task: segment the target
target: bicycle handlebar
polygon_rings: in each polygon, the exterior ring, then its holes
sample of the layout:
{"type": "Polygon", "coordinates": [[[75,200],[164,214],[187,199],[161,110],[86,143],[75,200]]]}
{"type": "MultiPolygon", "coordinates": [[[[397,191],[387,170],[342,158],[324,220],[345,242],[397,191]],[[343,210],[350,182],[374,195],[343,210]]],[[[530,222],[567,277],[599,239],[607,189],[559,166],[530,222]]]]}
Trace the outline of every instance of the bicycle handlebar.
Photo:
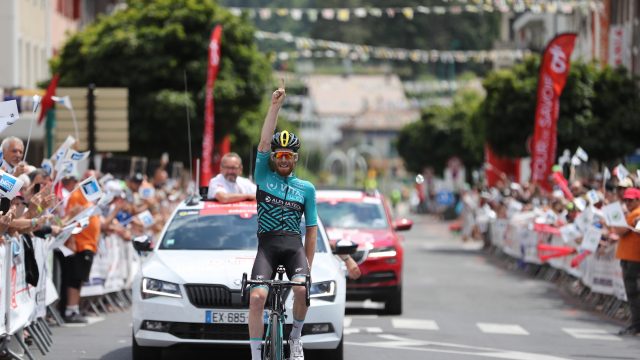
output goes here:
{"type": "Polygon", "coordinates": [[[306,274],[304,282],[298,282],[287,280],[253,280],[247,278],[247,273],[243,273],[242,281],[241,286],[241,295],[242,299],[245,299],[247,285],[265,285],[269,287],[269,288],[273,287],[288,288],[296,286],[304,286],[306,290],[305,301],[308,308],[310,305],[310,276],[306,274]]]}

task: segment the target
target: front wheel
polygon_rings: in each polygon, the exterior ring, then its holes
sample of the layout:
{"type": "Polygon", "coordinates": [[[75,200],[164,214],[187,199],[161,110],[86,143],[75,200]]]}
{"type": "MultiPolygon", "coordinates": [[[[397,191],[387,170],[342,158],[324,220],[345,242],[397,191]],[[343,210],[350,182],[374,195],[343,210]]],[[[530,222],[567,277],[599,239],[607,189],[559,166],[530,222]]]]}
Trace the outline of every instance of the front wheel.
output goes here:
{"type": "Polygon", "coordinates": [[[266,360],[284,360],[283,355],[283,344],[282,325],[280,322],[280,316],[276,313],[272,313],[270,321],[269,328],[263,351],[263,358],[266,360]]]}

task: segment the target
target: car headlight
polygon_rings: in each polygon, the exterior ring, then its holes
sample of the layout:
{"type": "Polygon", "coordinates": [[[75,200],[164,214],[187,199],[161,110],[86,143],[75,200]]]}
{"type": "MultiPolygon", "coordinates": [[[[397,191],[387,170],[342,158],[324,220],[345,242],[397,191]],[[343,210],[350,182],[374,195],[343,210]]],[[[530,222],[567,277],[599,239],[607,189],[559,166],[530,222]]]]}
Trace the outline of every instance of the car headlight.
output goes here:
{"type": "Polygon", "coordinates": [[[328,301],[334,301],[336,294],[336,285],[335,281],[325,281],[327,282],[312,283],[310,290],[310,298],[314,299],[318,299],[328,301]]]}
{"type": "Polygon", "coordinates": [[[369,250],[368,258],[378,258],[391,257],[395,257],[397,254],[395,247],[391,246],[387,247],[374,248],[369,250]]]}
{"type": "Polygon", "coordinates": [[[176,298],[182,298],[181,293],[179,285],[174,283],[148,278],[143,278],[142,283],[142,297],[146,299],[157,296],[164,296],[176,298]]]}

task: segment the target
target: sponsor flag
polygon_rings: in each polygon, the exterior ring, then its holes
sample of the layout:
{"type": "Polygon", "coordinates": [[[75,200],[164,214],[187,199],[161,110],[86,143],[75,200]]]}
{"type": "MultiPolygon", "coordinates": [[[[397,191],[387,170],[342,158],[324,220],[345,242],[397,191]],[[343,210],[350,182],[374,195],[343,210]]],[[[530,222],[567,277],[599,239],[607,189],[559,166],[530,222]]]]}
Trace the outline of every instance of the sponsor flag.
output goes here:
{"type": "Polygon", "coordinates": [[[24,184],[22,180],[7,173],[2,173],[0,177],[0,197],[8,198],[11,200],[16,196],[24,184]]]}
{"type": "Polygon", "coordinates": [[[212,156],[214,145],[214,128],[215,124],[214,117],[214,97],[213,92],[219,68],[220,58],[221,54],[220,50],[221,44],[222,26],[217,24],[211,33],[209,48],[209,56],[207,77],[205,101],[205,113],[202,152],[202,162],[200,179],[200,184],[207,184],[212,176],[212,156]]]}
{"type": "Polygon", "coordinates": [[[628,225],[625,218],[623,209],[620,202],[615,202],[602,207],[602,211],[604,215],[607,226],[624,227],[628,227],[628,225]]]}
{"type": "Polygon", "coordinates": [[[83,195],[88,201],[93,202],[97,200],[101,197],[103,193],[101,189],[100,185],[94,176],[91,176],[86,179],[82,181],[79,185],[83,195]]]}
{"type": "Polygon", "coordinates": [[[53,156],[52,160],[57,163],[60,159],[64,158],[68,148],[69,149],[75,142],[76,144],[76,139],[72,136],[70,135],[69,134],[65,140],[56,151],[53,156]]]}
{"type": "Polygon", "coordinates": [[[38,118],[38,125],[42,124],[43,119],[50,108],[54,105],[54,101],[52,98],[55,94],[57,85],[59,80],[59,74],[55,74],[50,83],[48,87],[44,97],[42,98],[41,105],[41,110],[40,114],[38,118]]]}
{"type": "Polygon", "coordinates": [[[1,133],[16,122],[20,118],[16,100],[10,100],[6,101],[0,102],[0,133],[1,133]]]}
{"type": "Polygon", "coordinates": [[[531,181],[540,185],[548,191],[552,188],[548,180],[556,156],[557,134],[557,122],[559,111],[559,99],[566,82],[569,71],[571,54],[573,50],[576,37],[574,33],[557,35],[548,45],[544,52],[539,75],[537,97],[537,106],[535,114],[534,134],[531,149],[532,153],[531,160],[531,181]]]}
{"type": "Polygon", "coordinates": [[[153,225],[155,221],[152,215],[149,210],[146,210],[137,215],[137,217],[141,222],[143,224],[144,228],[147,228],[153,225]]]}
{"type": "Polygon", "coordinates": [[[41,168],[46,172],[48,176],[51,176],[53,172],[53,164],[51,160],[49,159],[43,159],[42,163],[41,164],[41,168]]]}

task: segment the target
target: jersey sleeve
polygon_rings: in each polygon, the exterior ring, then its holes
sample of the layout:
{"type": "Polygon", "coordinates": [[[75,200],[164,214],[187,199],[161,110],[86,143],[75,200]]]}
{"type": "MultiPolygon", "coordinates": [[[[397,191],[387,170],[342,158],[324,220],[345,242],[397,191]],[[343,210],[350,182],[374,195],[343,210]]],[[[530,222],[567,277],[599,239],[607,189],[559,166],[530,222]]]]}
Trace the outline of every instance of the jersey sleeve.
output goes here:
{"type": "Polygon", "coordinates": [[[315,187],[309,182],[307,188],[305,192],[305,201],[304,208],[306,227],[317,226],[317,217],[316,200],[316,196],[315,187]]]}
{"type": "Polygon", "coordinates": [[[269,162],[270,152],[264,152],[258,151],[257,153],[254,174],[256,185],[259,185],[265,181],[270,170],[269,166],[269,162]]]}

